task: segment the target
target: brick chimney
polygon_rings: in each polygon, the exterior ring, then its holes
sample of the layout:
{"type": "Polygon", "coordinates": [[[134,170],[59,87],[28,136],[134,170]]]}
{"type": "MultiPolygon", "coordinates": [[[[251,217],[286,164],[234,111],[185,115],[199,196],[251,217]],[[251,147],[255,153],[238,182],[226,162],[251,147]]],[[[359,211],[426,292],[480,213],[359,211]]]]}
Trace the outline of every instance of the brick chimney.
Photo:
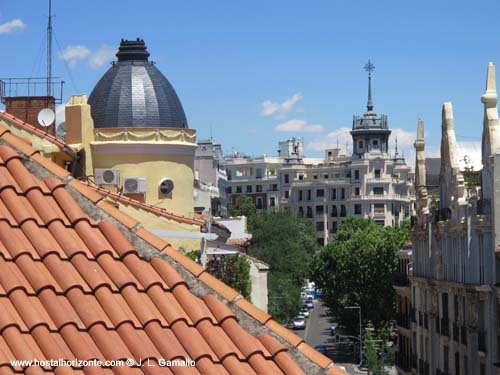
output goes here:
{"type": "Polygon", "coordinates": [[[37,118],[40,111],[45,108],[49,108],[55,111],[55,98],[52,96],[11,96],[9,97],[4,97],[5,111],[6,112],[26,122],[51,134],[55,135],[55,123],[47,127],[40,126],[37,118]]]}

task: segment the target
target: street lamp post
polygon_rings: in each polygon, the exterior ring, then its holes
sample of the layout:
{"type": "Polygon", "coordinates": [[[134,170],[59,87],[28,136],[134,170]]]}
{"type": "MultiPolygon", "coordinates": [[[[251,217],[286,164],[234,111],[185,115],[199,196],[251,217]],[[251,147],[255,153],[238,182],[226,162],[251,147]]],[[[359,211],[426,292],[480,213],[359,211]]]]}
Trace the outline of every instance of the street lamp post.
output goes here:
{"type": "Polygon", "coordinates": [[[358,309],[359,315],[359,339],[360,347],[359,351],[360,361],[359,366],[361,366],[362,362],[362,326],[361,311],[361,307],[359,306],[346,306],[345,309],[358,309]]]}

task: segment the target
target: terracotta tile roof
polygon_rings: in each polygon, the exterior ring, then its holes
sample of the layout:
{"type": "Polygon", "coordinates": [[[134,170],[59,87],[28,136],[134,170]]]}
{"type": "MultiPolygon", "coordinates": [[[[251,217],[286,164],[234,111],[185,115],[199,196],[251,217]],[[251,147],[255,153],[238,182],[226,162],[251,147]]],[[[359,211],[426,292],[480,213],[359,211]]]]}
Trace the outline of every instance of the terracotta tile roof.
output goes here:
{"type": "MultiPolygon", "coordinates": [[[[0,145],[0,374],[172,374],[317,374],[334,370],[332,362],[305,344],[300,338],[272,320],[270,316],[242,299],[236,292],[206,272],[198,265],[144,229],[132,219],[107,210],[95,194],[83,193],[64,171],[53,163],[36,163],[36,152],[29,145],[19,148],[19,140],[13,137],[13,146],[32,158],[21,158],[9,145],[0,145]],[[137,367],[115,366],[105,367],[60,367],[50,364],[42,367],[13,364],[10,360],[54,360],[75,358],[82,360],[148,360],[155,365],[160,360],[191,359],[197,362],[195,367],[137,367]],[[66,177],[64,181],[54,176],[66,177]]],[[[1,135],[0,143],[6,139],[1,135]]]]}
{"type": "Polygon", "coordinates": [[[9,113],[5,112],[0,112],[0,119],[4,119],[4,120],[14,124],[25,130],[42,138],[44,138],[61,148],[69,148],[69,145],[67,143],[51,134],[40,129],[26,122],[25,122],[9,113]]]}
{"type": "Polygon", "coordinates": [[[112,199],[147,211],[159,216],[179,222],[184,223],[202,226],[205,224],[205,220],[196,216],[192,218],[181,215],[178,215],[156,206],[140,202],[123,195],[86,182],[80,181],[75,181],[72,186],[85,196],[89,195],[89,199],[94,201],[100,199],[94,194],[96,193],[101,197],[108,197],[112,199]]]}

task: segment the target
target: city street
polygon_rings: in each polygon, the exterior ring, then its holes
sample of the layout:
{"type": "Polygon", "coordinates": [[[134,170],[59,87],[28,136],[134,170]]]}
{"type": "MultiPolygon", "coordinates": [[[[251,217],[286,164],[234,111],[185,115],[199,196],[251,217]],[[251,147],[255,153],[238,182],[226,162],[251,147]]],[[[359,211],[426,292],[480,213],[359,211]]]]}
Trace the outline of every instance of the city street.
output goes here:
{"type": "Polygon", "coordinates": [[[328,356],[334,360],[337,366],[343,367],[350,374],[361,374],[364,372],[356,372],[354,369],[353,364],[348,362],[353,362],[352,353],[351,349],[341,345],[335,344],[335,337],[330,334],[330,327],[333,323],[327,315],[327,309],[319,298],[314,301],[315,306],[311,311],[311,315],[307,320],[306,329],[294,331],[300,336],[303,337],[308,344],[314,347],[321,344],[326,346],[328,356]]]}

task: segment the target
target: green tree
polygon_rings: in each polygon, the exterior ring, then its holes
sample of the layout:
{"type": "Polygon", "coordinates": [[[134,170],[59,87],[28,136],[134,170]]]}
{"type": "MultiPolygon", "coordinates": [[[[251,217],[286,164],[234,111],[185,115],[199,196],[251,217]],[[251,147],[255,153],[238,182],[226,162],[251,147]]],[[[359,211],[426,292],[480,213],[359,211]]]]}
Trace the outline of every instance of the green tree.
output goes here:
{"type": "Polygon", "coordinates": [[[250,265],[247,259],[241,255],[227,255],[219,258],[213,258],[208,261],[207,266],[208,272],[233,288],[237,291],[244,297],[249,300],[251,295],[250,265]]]}
{"type": "Polygon", "coordinates": [[[241,195],[236,198],[235,204],[230,204],[228,208],[230,216],[245,216],[247,219],[247,226],[250,231],[253,227],[254,219],[257,213],[257,210],[250,197],[241,195]]]}
{"type": "Polygon", "coordinates": [[[316,234],[312,223],[296,216],[286,210],[272,213],[265,213],[255,216],[251,243],[248,250],[249,254],[269,264],[271,268],[268,283],[269,311],[276,320],[283,321],[293,316],[301,306],[300,292],[307,276],[309,260],[317,249],[316,234]]]}
{"type": "Polygon", "coordinates": [[[312,262],[310,277],[321,290],[327,305],[333,315],[343,324],[354,331],[357,326],[357,317],[344,307],[354,305],[361,306],[363,319],[370,320],[378,327],[382,322],[391,320],[394,316],[394,300],[393,275],[397,266],[396,253],[408,239],[409,224],[405,222],[399,227],[382,227],[376,224],[372,220],[349,217],[339,227],[335,239],[317,253],[312,262]]]}
{"type": "Polygon", "coordinates": [[[386,327],[381,328],[378,335],[374,335],[367,329],[364,339],[364,355],[370,375],[388,375],[389,373],[387,369],[389,367],[394,363],[394,348],[388,345],[388,336],[386,327]]]}

